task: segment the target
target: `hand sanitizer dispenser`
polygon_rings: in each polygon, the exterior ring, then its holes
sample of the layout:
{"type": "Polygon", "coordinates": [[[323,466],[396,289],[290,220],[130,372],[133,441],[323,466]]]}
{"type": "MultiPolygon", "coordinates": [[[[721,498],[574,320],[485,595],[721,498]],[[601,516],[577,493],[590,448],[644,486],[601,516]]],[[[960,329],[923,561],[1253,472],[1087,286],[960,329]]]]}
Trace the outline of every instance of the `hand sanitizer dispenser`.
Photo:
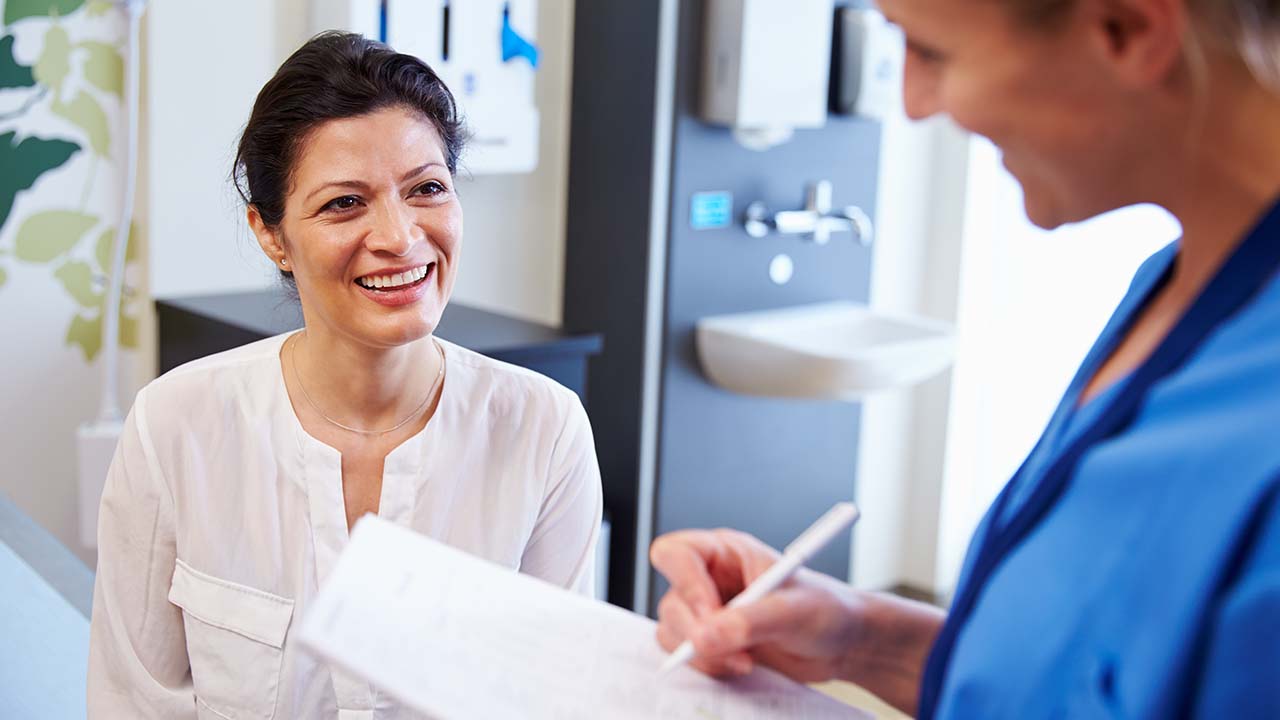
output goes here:
{"type": "Polygon", "coordinates": [[[472,137],[462,159],[462,168],[475,175],[530,172],[538,165],[539,113],[534,102],[534,82],[540,54],[535,39],[538,0],[313,0],[313,23],[317,31],[334,28],[350,30],[386,42],[398,51],[419,57],[432,67],[452,91],[472,137]]]}
{"type": "Polygon", "coordinates": [[[796,128],[818,128],[825,124],[827,114],[834,0],[706,0],[700,116],[706,122],[731,127],[741,143],[755,149],[763,149],[787,140],[796,128]]]}
{"type": "Polygon", "coordinates": [[[842,115],[857,115],[882,121],[901,104],[902,76],[905,51],[905,40],[900,29],[890,23],[875,9],[843,8],[838,11],[836,19],[832,101],[833,112],[842,115]]]}

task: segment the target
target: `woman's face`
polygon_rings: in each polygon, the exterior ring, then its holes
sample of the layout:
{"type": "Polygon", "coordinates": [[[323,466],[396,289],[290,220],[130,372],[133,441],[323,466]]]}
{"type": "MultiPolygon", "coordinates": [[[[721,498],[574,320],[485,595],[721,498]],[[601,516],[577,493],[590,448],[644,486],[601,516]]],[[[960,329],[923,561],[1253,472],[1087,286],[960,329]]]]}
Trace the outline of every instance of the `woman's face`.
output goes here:
{"type": "Polygon", "coordinates": [[[387,348],[405,344],[432,334],[450,297],[455,281],[463,224],[461,211],[438,132],[428,120],[405,108],[387,108],[364,116],[328,121],[311,132],[299,150],[286,200],[284,218],[276,230],[265,229],[251,208],[250,221],[266,252],[278,263],[283,256],[295,280],[309,330],[323,329],[367,346],[387,348]]]}
{"type": "Polygon", "coordinates": [[[1021,184],[1028,218],[1045,229],[1080,220],[1138,200],[1131,198],[1130,164],[1139,150],[1131,129],[1132,99],[1114,79],[1115,50],[1103,19],[1089,0],[1077,0],[1051,28],[1032,29],[1010,11],[1021,0],[980,0],[971,3],[948,0],[879,0],[884,15],[903,29],[908,43],[904,75],[904,102],[908,114],[916,120],[940,113],[950,116],[959,126],[989,139],[1002,150],[1005,165],[1021,184]]]}

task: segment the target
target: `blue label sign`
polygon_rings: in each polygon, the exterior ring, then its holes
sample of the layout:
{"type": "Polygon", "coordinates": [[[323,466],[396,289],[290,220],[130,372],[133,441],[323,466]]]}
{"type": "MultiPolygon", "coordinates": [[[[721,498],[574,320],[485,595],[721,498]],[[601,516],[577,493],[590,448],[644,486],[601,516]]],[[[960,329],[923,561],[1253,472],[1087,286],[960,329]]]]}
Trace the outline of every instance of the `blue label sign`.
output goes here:
{"type": "Polygon", "coordinates": [[[694,230],[720,229],[729,227],[732,223],[732,194],[728,192],[699,192],[692,195],[690,218],[690,224],[694,230]]]}

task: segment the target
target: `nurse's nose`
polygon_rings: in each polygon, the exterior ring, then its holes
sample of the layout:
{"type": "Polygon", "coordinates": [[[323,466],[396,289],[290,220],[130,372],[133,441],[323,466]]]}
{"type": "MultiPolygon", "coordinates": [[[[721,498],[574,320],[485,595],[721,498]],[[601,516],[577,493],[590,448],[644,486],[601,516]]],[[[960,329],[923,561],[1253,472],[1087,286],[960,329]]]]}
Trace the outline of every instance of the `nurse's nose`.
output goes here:
{"type": "Polygon", "coordinates": [[[396,256],[404,256],[410,253],[422,234],[420,229],[414,221],[413,214],[400,207],[395,203],[381,203],[377,212],[374,226],[366,237],[365,242],[367,248],[372,251],[386,253],[396,256]]]}
{"type": "Polygon", "coordinates": [[[909,55],[903,67],[903,107],[906,115],[913,120],[923,120],[938,113],[941,109],[938,94],[936,78],[919,66],[919,62],[909,55]]]}

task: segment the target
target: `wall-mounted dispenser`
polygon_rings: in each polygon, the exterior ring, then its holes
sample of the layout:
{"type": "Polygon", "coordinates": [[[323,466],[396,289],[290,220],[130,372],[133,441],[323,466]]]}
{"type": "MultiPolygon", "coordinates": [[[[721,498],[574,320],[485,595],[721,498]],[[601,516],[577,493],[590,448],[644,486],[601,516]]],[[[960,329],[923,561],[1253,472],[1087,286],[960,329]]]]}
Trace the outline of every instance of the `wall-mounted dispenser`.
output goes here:
{"type": "Polygon", "coordinates": [[[472,136],[463,159],[463,169],[473,174],[530,173],[538,163],[539,114],[534,101],[534,80],[539,58],[535,37],[538,0],[312,0],[314,30],[345,29],[383,40],[399,51],[414,55],[428,63],[453,91],[472,136]]]}
{"type": "Polygon", "coordinates": [[[735,136],[744,146],[762,150],[789,140],[794,129],[823,127],[827,117],[834,8],[832,0],[708,0],[705,7],[701,94],[699,114],[704,121],[733,128],[735,136]]]}
{"type": "Polygon", "coordinates": [[[857,115],[882,121],[892,110],[900,106],[905,43],[901,30],[887,21],[877,10],[845,7],[837,10],[834,40],[832,96],[832,111],[841,115],[857,115]]]}

